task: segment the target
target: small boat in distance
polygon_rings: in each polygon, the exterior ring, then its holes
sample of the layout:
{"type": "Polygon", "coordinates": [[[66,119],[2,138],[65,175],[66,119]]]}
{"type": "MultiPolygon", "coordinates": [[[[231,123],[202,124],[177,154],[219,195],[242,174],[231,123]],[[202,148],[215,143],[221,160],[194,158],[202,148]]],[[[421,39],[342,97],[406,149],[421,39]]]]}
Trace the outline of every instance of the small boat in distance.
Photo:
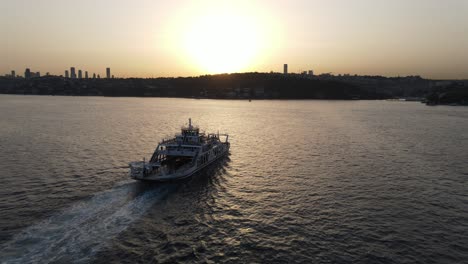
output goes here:
{"type": "Polygon", "coordinates": [[[152,156],[149,162],[142,161],[130,162],[130,177],[137,180],[154,181],[167,181],[183,179],[191,176],[221,157],[226,155],[229,151],[230,145],[227,134],[211,133],[209,134],[201,133],[198,127],[193,125],[190,118],[188,126],[182,126],[180,134],[176,134],[174,138],[164,140],[159,143],[152,156]],[[221,141],[220,136],[225,138],[221,141]]]}

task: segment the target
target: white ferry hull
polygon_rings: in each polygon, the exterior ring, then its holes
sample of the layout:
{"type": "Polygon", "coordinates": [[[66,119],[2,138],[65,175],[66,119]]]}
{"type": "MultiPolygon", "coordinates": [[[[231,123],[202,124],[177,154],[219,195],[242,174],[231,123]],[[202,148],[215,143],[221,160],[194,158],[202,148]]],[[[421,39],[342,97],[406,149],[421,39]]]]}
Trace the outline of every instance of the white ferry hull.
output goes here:
{"type": "Polygon", "coordinates": [[[228,154],[230,145],[226,144],[223,151],[218,154],[210,159],[202,165],[197,165],[195,162],[195,165],[182,171],[178,172],[165,174],[159,173],[150,174],[144,175],[145,174],[139,175],[131,175],[132,178],[136,180],[147,181],[160,182],[164,182],[181,180],[186,179],[190,177],[194,174],[202,170],[220,158],[228,154]]]}
{"type": "Polygon", "coordinates": [[[182,126],[180,134],[176,134],[174,138],[164,139],[159,143],[148,162],[144,161],[137,161],[129,163],[130,169],[130,177],[136,180],[149,181],[157,181],[161,182],[179,180],[184,179],[189,177],[228,153],[230,146],[228,141],[229,135],[227,134],[212,133],[208,134],[201,132],[197,126],[193,126],[190,118],[188,126],[182,126]],[[220,141],[223,136],[224,141],[220,141]]]}

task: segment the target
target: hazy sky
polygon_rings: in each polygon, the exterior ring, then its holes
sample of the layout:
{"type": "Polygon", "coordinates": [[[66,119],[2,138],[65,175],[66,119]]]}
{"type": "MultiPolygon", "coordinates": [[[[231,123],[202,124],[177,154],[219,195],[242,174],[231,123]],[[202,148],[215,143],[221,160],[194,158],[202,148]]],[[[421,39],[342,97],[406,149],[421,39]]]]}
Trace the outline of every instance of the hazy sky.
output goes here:
{"type": "Polygon", "coordinates": [[[64,70],[71,66],[103,75],[106,67],[111,67],[113,75],[125,77],[182,76],[229,71],[282,71],[282,63],[288,63],[290,71],[297,72],[312,69],[317,73],[325,72],[395,76],[400,75],[419,75],[430,78],[468,78],[468,0],[292,0],[228,1],[202,0],[198,1],[116,0],[0,0],[0,75],[15,70],[19,74],[23,74],[26,67],[42,73],[64,74],[64,70]]]}

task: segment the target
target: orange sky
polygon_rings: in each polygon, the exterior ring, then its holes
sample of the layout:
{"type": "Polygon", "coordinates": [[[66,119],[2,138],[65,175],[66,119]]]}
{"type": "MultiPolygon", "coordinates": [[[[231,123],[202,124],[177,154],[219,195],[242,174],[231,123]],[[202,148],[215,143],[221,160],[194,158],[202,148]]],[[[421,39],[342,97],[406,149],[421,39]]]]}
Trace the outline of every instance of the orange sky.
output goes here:
{"type": "Polygon", "coordinates": [[[0,31],[2,36],[0,54],[0,74],[9,73],[12,69],[21,75],[26,67],[44,73],[61,74],[71,66],[103,75],[106,67],[111,67],[113,75],[124,77],[185,76],[224,72],[265,71],[282,71],[282,63],[288,63],[291,72],[313,69],[317,74],[325,72],[395,76],[400,75],[420,75],[424,77],[445,79],[468,78],[468,0],[414,0],[410,1],[396,0],[315,1],[309,0],[282,1],[278,0],[240,1],[158,1],[144,0],[126,1],[122,0],[78,1],[56,0],[17,0],[13,1],[0,1],[0,31]]]}

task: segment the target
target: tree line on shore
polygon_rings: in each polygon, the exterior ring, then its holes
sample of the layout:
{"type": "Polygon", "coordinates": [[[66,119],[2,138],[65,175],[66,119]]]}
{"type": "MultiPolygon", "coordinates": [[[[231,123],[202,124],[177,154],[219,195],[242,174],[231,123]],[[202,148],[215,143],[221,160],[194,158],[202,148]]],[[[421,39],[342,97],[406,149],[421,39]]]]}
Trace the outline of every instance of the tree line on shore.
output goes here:
{"type": "Polygon", "coordinates": [[[98,96],[164,97],[207,98],[230,99],[339,99],[343,100],[352,99],[383,99],[401,97],[424,97],[432,94],[432,99],[437,92],[437,89],[430,89],[429,81],[418,77],[389,78],[378,76],[369,76],[341,79],[324,79],[293,74],[287,75],[272,73],[238,73],[234,74],[205,75],[196,77],[163,78],[89,79],[73,79],[56,76],[47,76],[29,79],[0,77],[0,93],[15,94],[98,96]]]}

